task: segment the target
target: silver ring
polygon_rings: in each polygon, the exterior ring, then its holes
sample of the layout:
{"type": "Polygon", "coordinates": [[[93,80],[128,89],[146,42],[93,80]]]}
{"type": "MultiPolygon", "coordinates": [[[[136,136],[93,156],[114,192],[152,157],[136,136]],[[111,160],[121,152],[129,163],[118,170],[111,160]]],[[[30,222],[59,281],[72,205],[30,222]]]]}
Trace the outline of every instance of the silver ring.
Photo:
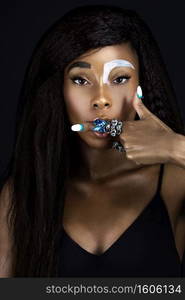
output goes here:
{"type": "Polygon", "coordinates": [[[108,121],[110,120],[108,120],[97,119],[93,121],[93,123],[95,126],[93,129],[93,131],[96,131],[104,133],[105,132],[110,133],[110,135],[114,137],[120,135],[122,131],[123,123],[124,122],[115,119],[108,121]]]}
{"type": "Polygon", "coordinates": [[[110,121],[106,121],[109,123],[105,126],[106,132],[110,133],[111,136],[115,137],[117,134],[117,136],[121,134],[123,125],[123,122],[121,121],[119,121],[115,119],[114,119],[110,121]]]}
{"type": "Polygon", "coordinates": [[[114,141],[112,145],[112,148],[120,152],[121,152],[125,151],[124,146],[119,142],[118,141],[114,141]]]}

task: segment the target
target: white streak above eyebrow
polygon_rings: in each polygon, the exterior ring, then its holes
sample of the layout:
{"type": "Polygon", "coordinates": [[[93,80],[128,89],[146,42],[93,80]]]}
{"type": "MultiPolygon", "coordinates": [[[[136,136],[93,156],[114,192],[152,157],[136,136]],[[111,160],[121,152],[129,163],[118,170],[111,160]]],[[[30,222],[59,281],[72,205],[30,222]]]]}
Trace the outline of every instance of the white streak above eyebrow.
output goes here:
{"type": "Polygon", "coordinates": [[[129,61],[125,60],[121,60],[122,59],[118,60],[113,60],[104,64],[103,77],[103,83],[107,83],[109,82],[108,79],[110,73],[113,68],[122,66],[125,67],[129,67],[135,69],[133,65],[133,63],[132,65],[129,61]]]}

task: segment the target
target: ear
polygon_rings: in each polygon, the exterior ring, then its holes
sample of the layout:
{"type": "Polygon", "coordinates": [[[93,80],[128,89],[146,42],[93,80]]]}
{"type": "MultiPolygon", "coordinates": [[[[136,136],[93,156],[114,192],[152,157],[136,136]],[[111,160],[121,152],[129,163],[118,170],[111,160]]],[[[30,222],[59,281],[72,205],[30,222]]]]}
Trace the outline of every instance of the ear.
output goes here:
{"type": "Polygon", "coordinates": [[[142,100],[143,96],[142,95],[142,90],[140,86],[138,86],[137,89],[136,94],[135,92],[134,98],[132,103],[135,110],[139,116],[140,119],[145,119],[150,116],[151,116],[151,113],[146,107],[143,103],[142,100]]]}

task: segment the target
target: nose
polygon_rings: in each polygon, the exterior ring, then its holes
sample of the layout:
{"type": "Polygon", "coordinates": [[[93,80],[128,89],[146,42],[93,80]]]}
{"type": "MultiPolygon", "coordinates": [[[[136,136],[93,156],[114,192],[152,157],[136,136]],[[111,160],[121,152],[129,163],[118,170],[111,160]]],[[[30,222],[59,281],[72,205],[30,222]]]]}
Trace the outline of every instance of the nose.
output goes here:
{"type": "Polygon", "coordinates": [[[107,109],[111,107],[112,105],[112,104],[111,100],[103,97],[102,98],[94,99],[92,102],[92,107],[95,109],[105,109],[105,108],[107,109]]]}

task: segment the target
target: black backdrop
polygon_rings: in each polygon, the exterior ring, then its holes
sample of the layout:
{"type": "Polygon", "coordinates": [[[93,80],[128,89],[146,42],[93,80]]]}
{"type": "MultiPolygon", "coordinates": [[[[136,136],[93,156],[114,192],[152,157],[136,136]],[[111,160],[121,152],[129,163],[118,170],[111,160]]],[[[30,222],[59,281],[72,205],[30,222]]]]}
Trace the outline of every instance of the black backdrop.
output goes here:
{"type": "Polygon", "coordinates": [[[80,5],[89,4],[112,4],[135,10],[140,14],[150,27],[155,37],[158,42],[172,82],[177,95],[182,114],[185,121],[185,98],[184,94],[185,78],[184,74],[185,68],[185,45],[184,41],[185,37],[184,31],[185,25],[185,1],[181,0],[172,1],[148,0],[127,0],[81,1],[68,0],[66,4],[63,0],[38,0],[36,1],[32,0],[19,1],[14,0],[10,1],[1,1],[0,17],[1,27],[0,37],[1,65],[0,72],[1,76],[0,80],[1,84],[0,111],[0,174],[6,166],[11,154],[14,135],[15,118],[15,114],[18,101],[18,97],[23,79],[25,70],[33,50],[41,36],[49,27],[53,23],[66,12],[72,8],[80,5]]]}

